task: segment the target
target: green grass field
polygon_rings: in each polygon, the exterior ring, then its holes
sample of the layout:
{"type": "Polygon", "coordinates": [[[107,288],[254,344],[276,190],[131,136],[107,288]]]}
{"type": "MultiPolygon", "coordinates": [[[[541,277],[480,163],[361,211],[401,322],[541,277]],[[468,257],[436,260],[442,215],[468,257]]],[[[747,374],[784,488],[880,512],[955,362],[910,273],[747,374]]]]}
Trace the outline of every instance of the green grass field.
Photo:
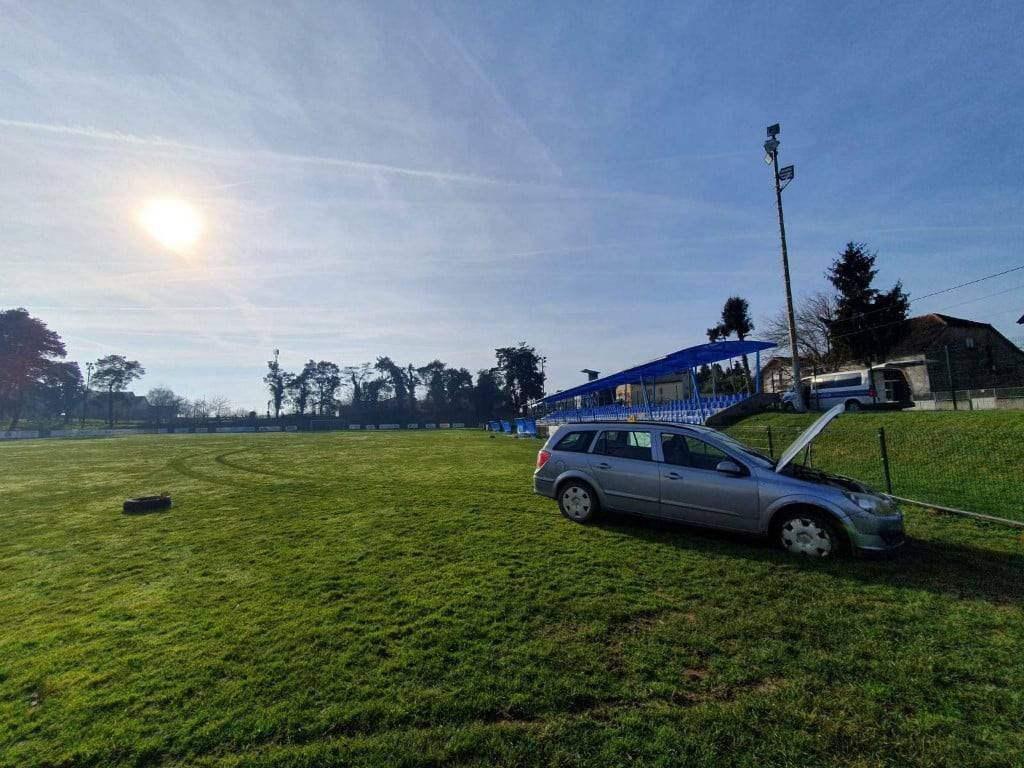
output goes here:
{"type": "Polygon", "coordinates": [[[1024,558],[1020,533],[919,511],[909,512],[907,550],[895,560],[823,562],[790,559],[755,539],[619,518],[586,528],[564,521],[552,502],[531,495],[530,478],[538,442],[461,432],[142,436],[109,440],[35,441],[0,445],[0,766],[238,766],[401,765],[1004,766],[1024,764],[1024,558]],[[166,490],[176,503],[169,512],[127,516],[119,508],[125,496],[166,490]]]}

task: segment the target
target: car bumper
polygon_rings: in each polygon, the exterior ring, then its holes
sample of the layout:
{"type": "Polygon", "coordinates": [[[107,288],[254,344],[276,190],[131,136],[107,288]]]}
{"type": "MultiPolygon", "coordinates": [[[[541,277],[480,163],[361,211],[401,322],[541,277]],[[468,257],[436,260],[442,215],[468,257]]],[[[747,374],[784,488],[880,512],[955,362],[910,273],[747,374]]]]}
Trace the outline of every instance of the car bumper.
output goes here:
{"type": "Polygon", "coordinates": [[[546,478],[535,475],[533,479],[534,490],[535,494],[551,498],[555,498],[555,493],[554,480],[550,478],[546,478]]]}
{"type": "Polygon", "coordinates": [[[852,518],[853,525],[847,527],[854,553],[862,555],[883,554],[897,551],[905,544],[905,531],[902,514],[884,516],[870,515],[859,515],[852,518]]]}

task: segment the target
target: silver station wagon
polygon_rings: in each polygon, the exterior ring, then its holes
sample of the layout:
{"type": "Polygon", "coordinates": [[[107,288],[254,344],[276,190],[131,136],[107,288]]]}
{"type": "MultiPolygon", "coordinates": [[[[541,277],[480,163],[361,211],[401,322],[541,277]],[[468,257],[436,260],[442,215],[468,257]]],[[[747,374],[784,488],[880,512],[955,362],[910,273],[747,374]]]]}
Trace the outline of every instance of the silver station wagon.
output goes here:
{"type": "Polygon", "coordinates": [[[904,542],[903,517],[893,500],[856,481],[794,464],[793,459],[845,408],[841,403],[820,417],[776,461],[724,434],[708,427],[658,422],[602,422],[559,426],[539,452],[534,477],[534,492],[557,500],[563,515],[578,523],[591,522],[603,509],[667,519],[703,526],[766,535],[788,552],[826,558],[846,551],[856,554],[880,553],[898,549],[904,542]]]}

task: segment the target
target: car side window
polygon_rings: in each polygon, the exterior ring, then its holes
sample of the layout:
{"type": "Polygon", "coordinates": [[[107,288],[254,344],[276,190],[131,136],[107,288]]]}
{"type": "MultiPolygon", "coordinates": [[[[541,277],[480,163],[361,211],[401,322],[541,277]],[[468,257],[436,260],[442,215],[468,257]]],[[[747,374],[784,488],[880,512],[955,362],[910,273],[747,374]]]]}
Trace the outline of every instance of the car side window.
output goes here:
{"type": "Polygon", "coordinates": [[[554,446],[554,450],[570,452],[578,452],[583,453],[588,450],[596,432],[588,430],[586,431],[570,432],[560,439],[558,443],[554,446]]]}
{"type": "Polygon", "coordinates": [[[607,430],[602,432],[594,449],[594,453],[613,457],[652,461],[651,435],[650,431],[632,430],[607,430]]]}
{"type": "Polygon", "coordinates": [[[689,448],[686,439],[683,435],[676,434],[662,433],[661,437],[662,451],[665,463],[680,466],[690,467],[690,461],[689,448]]]}
{"type": "Polygon", "coordinates": [[[685,437],[689,453],[690,466],[697,469],[714,470],[721,461],[730,460],[729,456],[719,449],[701,440],[691,437],[685,437]]]}

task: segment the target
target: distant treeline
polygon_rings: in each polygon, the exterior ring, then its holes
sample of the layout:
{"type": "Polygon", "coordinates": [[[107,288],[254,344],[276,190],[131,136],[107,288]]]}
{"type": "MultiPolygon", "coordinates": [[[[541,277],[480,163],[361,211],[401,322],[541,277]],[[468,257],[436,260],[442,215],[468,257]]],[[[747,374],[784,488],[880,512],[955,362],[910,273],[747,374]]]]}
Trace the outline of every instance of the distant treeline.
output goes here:
{"type": "Polygon", "coordinates": [[[496,348],[496,366],[477,371],[475,378],[467,368],[451,367],[438,359],[419,366],[412,363],[401,365],[388,356],[377,357],[376,361],[342,366],[329,361],[308,360],[297,372],[283,369],[276,352],[263,379],[269,391],[268,412],[276,417],[288,413],[340,417],[356,423],[409,423],[419,421],[471,423],[498,417],[521,414],[525,404],[544,395],[544,360],[531,345],[521,342],[516,346],[496,348]]]}

